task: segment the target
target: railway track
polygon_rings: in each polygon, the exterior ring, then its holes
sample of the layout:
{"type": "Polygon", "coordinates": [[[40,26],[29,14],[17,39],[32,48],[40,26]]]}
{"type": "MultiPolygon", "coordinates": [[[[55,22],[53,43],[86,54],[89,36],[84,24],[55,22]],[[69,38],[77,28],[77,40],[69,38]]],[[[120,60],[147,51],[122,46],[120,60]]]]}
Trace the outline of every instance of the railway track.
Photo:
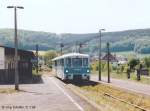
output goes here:
{"type": "Polygon", "coordinates": [[[139,109],[143,111],[148,111],[148,110],[141,107],[135,104],[133,104],[129,102],[116,97],[111,95],[107,93],[104,93],[104,95],[112,98],[119,101],[127,104],[139,109]]]}
{"type": "MultiPolygon", "coordinates": [[[[107,93],[103,92],[105,93],[101,94],[103,96],[108,98],[108,97],[123,103],[126,104],[127,104],[133,107],[142,111],[150,111],[149,109],[146,109],[141,106],[140,106],[137,104],[135,104],[131,102],[120,98],[109,93],[107,93]]],[[[93,87],[97,85],[102,84],[94,81],[62,81],[67,85],[71,84],[73,87],[77,87],[80,91],[81,90],[80,87],[89,86],[93,86],[93,87]]],[[[69,87],[71,89],[76,93],[78,94],[77,91],[74,91],[75,88],[69,87]]],[[[88,97],[83,97],[86,98],[88,97]]]]}

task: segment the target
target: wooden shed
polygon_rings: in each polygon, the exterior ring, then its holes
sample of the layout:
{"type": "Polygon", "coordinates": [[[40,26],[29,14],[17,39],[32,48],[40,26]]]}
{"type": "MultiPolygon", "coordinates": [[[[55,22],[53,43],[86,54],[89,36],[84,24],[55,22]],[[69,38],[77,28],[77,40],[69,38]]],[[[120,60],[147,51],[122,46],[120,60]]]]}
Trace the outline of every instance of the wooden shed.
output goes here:
{"type": "MultiPolygon", "coordinates": [[[[15,48],[8,47],[2,46],[0,46],[0,81],[1,85],[3,83],[5,84],[14,83],[14,73],[15,69],[14,65],[15,61],[14,60],[15,52],[15,48]]],[[[32,65],[31,60],[35,57],[33,52],[24,50],[20,50],[19,48],[18,53],[18,62],[19,60],[18,64],[19,68],[18,66],[19,74],[19,82],[27,81],[25,80],[28,79],[32,78],[32,65]]]]}

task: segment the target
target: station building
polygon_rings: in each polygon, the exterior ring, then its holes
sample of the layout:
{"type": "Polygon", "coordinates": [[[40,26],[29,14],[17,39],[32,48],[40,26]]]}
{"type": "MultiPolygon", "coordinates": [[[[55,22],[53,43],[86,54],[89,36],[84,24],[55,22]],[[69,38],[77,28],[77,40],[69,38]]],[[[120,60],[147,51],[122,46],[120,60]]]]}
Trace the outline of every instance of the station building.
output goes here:
{"type": "MultiPolygon", "coordinates": [[[[8,47],[4,46],[0,46],[0,83],[5,83],[3,84],[10,83],[14,83],[15,67],[15,63],[14,59],[15,55],[15,48],[8,47]]],[[[34,53],[30,51],[22,50],[18,49],[18,62],[19,78],[19,82],[21,82],[25,81],[30,78],[32,78],[32,64],[31,60],[35,58],[34,53]]]]}

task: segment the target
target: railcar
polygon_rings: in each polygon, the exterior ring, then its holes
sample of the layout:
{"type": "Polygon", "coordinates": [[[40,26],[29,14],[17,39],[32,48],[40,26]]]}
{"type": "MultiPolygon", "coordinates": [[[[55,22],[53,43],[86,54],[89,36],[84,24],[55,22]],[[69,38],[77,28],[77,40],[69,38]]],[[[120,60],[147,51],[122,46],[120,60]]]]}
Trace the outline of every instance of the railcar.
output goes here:
{"type": "Polygon", "coordinates": [[[61,56],[57,57],[52,60],[54,64],[53,67],[56,73],[56,75],[57,77],[62,79],[63,80],[78,80],[76,79],[84,80],[88,80],[90,79],[90,75],[89,60],[89,56],[88,54],[72,53],[67,53],[69,54],[65,54],[61,56]]]}

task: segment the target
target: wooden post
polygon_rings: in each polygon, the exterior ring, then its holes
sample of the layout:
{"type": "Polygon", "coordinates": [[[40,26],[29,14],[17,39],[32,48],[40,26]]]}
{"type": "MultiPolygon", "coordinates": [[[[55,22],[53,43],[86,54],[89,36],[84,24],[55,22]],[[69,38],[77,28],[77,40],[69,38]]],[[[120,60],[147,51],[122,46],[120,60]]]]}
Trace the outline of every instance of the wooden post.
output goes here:
{"type": "Polygon", "coordinates": [[[109,59],[110,54],[109,47],[109,43],[107,43],[107,59],[108,71],[108,83],[110,83],[110,70],[109,65],[109,61],[110,57],[109,59]]]}
{"type": "Polygon", "coordinates": [[[137,81],[141,80],[140,79],[139,77],[140,73],[140,69],[137,69],[137,81]]]}
{"type": "Polygon", "coordinates": [[[137,74],[137,80],[140,81],[141,80],[141,76],[142,64],[140,64],[139,71],[137,74]]]}
{"type": "Polygon", "coordinates": [[[127,78],[130,79],[130,65],[128,63],[127,74],[127,78]]]}
{"type": "Polygon", "coordinates": [[[38,75],[38,50],[39,48],[37,44],[36,47],[36,61],[37,59],[36,68],[36,72],[38,75]]]}

